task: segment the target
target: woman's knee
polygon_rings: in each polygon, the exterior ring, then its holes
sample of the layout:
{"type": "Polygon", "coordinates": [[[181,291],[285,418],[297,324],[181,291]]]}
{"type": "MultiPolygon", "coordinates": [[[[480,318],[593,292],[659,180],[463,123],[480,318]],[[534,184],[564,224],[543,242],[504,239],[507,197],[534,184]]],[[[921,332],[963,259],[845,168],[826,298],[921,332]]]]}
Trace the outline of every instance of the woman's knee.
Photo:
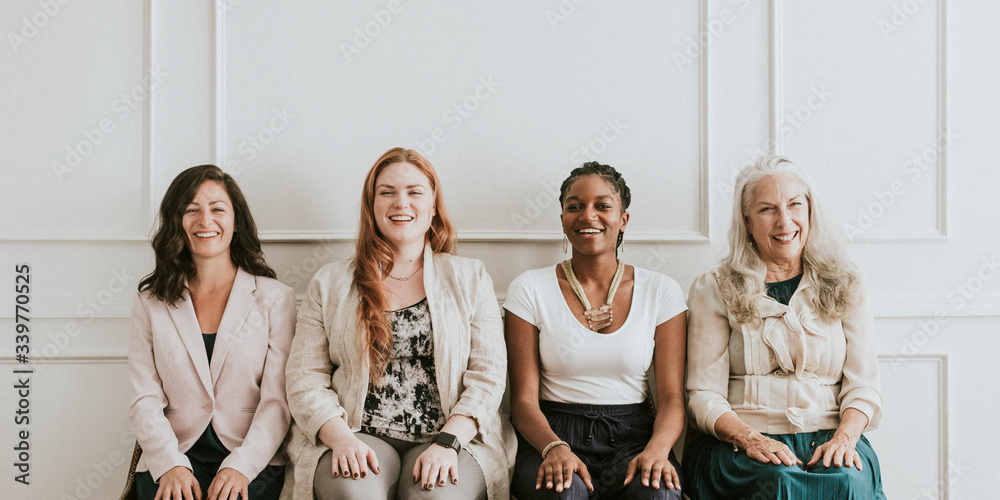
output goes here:
{"type": "Polygon", "coordinates": [[[398,465],[395,475],[383,469],[379,474],[369,473],[365,477],[356,479],[348,477],[332,477],[332,453],[328,450],[323,454],[318,463],[314,478],[314,496],[318,500],[355,499],[382,499],[393,500],[395,496],[396,484],[398,477],[398,465]]]}

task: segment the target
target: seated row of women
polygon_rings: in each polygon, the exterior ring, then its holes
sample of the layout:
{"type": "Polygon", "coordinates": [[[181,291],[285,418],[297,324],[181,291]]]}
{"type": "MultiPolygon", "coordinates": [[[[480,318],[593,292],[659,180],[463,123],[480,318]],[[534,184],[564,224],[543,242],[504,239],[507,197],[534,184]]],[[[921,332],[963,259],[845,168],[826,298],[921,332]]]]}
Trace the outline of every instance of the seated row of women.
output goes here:
{"type": "Polygon", "coordinates": [[[862,432],[876,428],[881,408],[872,316],[863,284],[822,215],[805,174],[784,157],[765,157],[743,171],[737,179],[728,254],[717,268],[695,279],[686,302],[679,284],[663,274],[624,264],[618,255],[629,221],[630,189],[615,168],[592,162],[574,170],[559,189],[565,261],[521,274],[510,284],[501,316],[491,279],[482,262],[455,255],[456,231],[446,209],[438,176],[428,161],[415,151],[395,148],[381,156],[365,177],[355,257],[326,265],[313,276],[296,318],[294,294],[265,262],[248,204],[232,177],[213,166],[193,167],[179,174],[165,193],[153,242],[156,269],[141,281],[132,316],[129,362],[132,391],[130,418],[142,451],[136,482],[140,499],[394,499],[681,498],[681,492],[694,499],[776,498],[883,499],[878,459],[862,432]],[[683,470],[671,451],[687,425],[683,470]],[[510,419],[500,412],[508,390],[510,419]]]}

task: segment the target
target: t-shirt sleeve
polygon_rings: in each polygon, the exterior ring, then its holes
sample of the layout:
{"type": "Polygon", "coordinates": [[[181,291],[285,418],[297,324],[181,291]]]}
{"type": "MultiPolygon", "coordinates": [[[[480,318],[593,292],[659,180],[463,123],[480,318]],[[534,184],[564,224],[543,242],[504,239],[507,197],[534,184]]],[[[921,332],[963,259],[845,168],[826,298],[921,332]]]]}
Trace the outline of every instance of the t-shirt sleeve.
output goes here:
{"type": "Polygon", "coordinates": [[[503,308],[538,328],[537,311],[536,304],[533,298],[531,278],[527,272],[515,278],[509,286],[507,296],[503,308]]]}
{"type": "Polygon", "coordinates": [[[658,309],[657,314],[656,324],[659,325],[669,320],[679,314],[687,310],[687,306],[684,297],[682,289],[676,281],[664,275],[660,275],[660,279],[657,285],[658,309]]]}

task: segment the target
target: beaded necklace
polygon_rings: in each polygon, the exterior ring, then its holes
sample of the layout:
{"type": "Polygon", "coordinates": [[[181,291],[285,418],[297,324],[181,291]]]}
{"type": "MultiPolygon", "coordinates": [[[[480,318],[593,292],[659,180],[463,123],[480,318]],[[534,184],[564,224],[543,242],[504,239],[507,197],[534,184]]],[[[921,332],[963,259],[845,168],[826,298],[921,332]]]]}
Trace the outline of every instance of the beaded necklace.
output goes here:
{"type": "Polygon", "coordinates": [[[561,266],[573,290],[583,305],[585,310],[584,315],[587,320],[589,329],[596,332],[611,325],[613,321],[613,300],[621,281],[624,271],[624,264],[619,258],[617,261],[617,267],[609,289],[607,299],[605,304],[597,308],[592,308],[588,299],[582,288],[582,286],[575,274],[572,268],[572,261],[569,259],[560,263],[561,266]]]}

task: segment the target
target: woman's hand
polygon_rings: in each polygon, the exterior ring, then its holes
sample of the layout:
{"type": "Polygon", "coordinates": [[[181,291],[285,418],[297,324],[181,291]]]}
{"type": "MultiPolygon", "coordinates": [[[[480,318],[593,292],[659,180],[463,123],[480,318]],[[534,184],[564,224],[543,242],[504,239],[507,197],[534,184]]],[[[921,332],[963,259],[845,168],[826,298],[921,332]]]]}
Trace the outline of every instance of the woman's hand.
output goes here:
{"type": "Polygon", "coordinates": [[[747,456],[761,462],[779,465],[783,464],[789,466],[803,463],[795,456],[788,446],[781,442],[770,438],[756,431],[752,431],[746,438],[744,447],[746,450],[747,456]]]}
{"type": "Polygon", "coordinates": [[[192,471],[183,466],[175,466],[162,475],[159,480],[159,487],[155,496],[155,500],[201,500],[202,498],[200,486],[192,471]]]}
{"type": "Polygon", "coordinates": [[[838,467],[845,466],[849,467],[853,465],[860,471],[862,470],[862,462],[860,454],[856,452],[855,445],[850,438],[836,432],[830,440],[816,448],[812,457],[806,466],[811,466],[819,462],[821,457],[824,467],[830,467],[832,463],[838,467]]]}
{"type": "Polygon", "coordinates": [[[571,487],[574,473],[578,474],[590,491],[594,491],[590,474],[585,464],[572,452],[568,446],[560,445],[551,449],[540,466],[536,482],[536,490],[542,489],[543,483],[546,489],[555,489],[555,491],[560,492],[571,487]]]}
{"type": "Polygon", "coordinates": [[[208,500],[236,500],[241,499],[245,500],[249,499],[248,489],[249,479],[239,472],[229,467],[220,469],[211,483],[208,489],[208,500]]]}
{"type": "Polygon", "coordinates": [[[659,447],[652,451],[649,446],[629,463],[624,484],[628,485],[639,471],[643,486],[656,488],[660,488],[660,478],[663,477],[663,483],[667,488],[681,490],[679,476],[669,459],[669,447],[665,451],[659,447]]]}
{"type": "Polygon", "coordinates": [[[419,455],[412,471],[414,483],[419,482],[423,490],[433,490],[436,484],[443,487],[445,484],[450,473],[452,484],[457,484],[459,480],[458,471],[458,453],[453,449],[436,444],[432,444],[419,455]]]}
{"type": "Polygon", "coordinates": [[[379,474],[378,460],[373,449],[372,449],[352,433],[335,437],[327,444],[331,451],[332,476],[336,478],[341,477],[357,479],[367,477],[369,465],[374,473],[379,474]]]}

